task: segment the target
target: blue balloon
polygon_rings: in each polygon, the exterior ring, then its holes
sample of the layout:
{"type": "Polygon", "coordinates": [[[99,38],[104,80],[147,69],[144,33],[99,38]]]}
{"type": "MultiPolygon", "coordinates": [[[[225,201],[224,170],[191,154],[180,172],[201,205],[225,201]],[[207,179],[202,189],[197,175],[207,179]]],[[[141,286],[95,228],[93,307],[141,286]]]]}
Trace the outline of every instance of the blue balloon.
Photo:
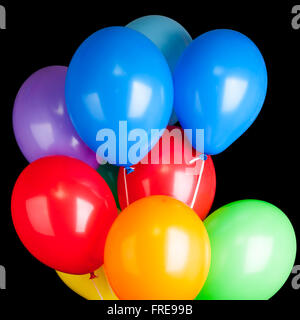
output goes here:
{"type": "MultiPolygon", "coordinates": [[[[128,24],[127,27],[140,32],[150,39],[161,51],[165,57],[167,61],[172,72],[173,72],[178,61],[182,54],[186,48],[192,41],[191,37],[184,27],[174,20],[164,16],[156,15],[149,15],[137,19],[128,24]]],[[[171,125],[175,124],[178,120],[174,110],[173,111],[169,123],[171,125]]]]}
{"type": "Polygon", "coordinates": [[[247,130],[257,117],[263,105],[267,89],[267,72],[264,60],[258,48],[249,38],[242,34],[232,30],[221,29],[208,32],[196,38],[183,54],[176,67],[174,74],[174,104],[176,113],[183,128],[192,129],[191,142],[198,151],[212,155],[220,153],[227,148],[247,130]],[[204,129],[204,145],[196,141],[196,129],[204,129]]]}
{"type": "Polygon", "coordinates": [[[152,42],[139,32],[123,27],[109,27],[96,32],[83,42],[73,57],[69,67],[66,82],[66,100],[69,114],[75,128],[84,142],[102,158],[113,164],[127,167],[140,161],[158,141],[167,125],[172,111],[173,99],[173,82],[171,73],[165,58],[159,50],[152,42]],[[160,133],[152,134],[152,129],[160,129],[160,133]]]}

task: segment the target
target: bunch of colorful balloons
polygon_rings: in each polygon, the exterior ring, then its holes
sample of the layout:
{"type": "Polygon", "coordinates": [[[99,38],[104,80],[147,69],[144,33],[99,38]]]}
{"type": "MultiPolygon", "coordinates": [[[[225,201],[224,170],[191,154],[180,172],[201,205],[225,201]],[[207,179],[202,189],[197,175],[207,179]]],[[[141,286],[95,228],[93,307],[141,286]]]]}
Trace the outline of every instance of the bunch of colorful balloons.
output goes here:
{"type": "Polygon", "coordinates": [[[87,299],[199,299],[269,299],[280,289],[291,272],[296,254],[296,240],[293,228],[288,218],[281,210],[266,202],[257,200],[242,200],[225,205],[207,217],[212,205],[216,187],[216,176],[212,156],[225,150],[249,128],[261,110],[267,92],[267,73],[264,59],[255,44],[243,34],[232,30],[212,30],[193,40],[186,30],[174,20],[161,16],[147,16],[135,20],[125,27],[108,27],[95,33],[82,43],[68,67],[54,66],[37,71],[23,84],[16,98],[13,113],[13,125],[17,143],[30,164],[20,175],[13,190],[11,204],[13,222],[17,233],[24,245],[39,261],[56,270],[59,276],[70,288],[87,299]]]}

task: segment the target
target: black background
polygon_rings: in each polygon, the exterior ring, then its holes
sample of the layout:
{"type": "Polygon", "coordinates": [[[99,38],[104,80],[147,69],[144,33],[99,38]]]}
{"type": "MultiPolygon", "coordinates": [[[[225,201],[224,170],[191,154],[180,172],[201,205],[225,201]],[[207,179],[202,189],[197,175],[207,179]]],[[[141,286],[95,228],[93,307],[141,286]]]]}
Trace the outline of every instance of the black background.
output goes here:
{"type": "MultiPolygon", "coordinates": [[[[141,16],[152,14],[165,15],[178,21],[188,30],[193,38],[209,30],[219,28],[230,28],[242,32],[252,39],[262,52],[267,65],[269,80],[267,97],[262,111],[250,129],[227,150],[213,158],[215,164],[217,177],[217,191],[212,211],[232,201],[248,198],[261,199],[272,203],[282,209],[290,219],[295,228],[296,236],[300,237],[299,198],[298,139],[300,91],[299,70],[300,30],[293,30],[291,26],[291,9],[296,2],[279,1],[263,6],[263,1],[255,3],[251,1],[212,1],[208,3],[204,1],[161,1],[157,4],[152,1],[140,1],[138,5],[128,1],[112,1],[106,2],[100,1],[68,2],[42,1],[7,2],[0,1],[7,9],[7,30],[0,30],[0,74],[1,168],[1,186],[0,235],[0,265],[4,265],[7,271],[7,290],[1,290],[0,301],[5,296],[15,299],[29,299],[35,301],[69,301],[78,302],[83,300],[65,286],[52,270],[41,264],[26,251],[14,232],[10,214],[10,196],[15,180],[28,163],[19,150],[14,138],[12,128],[12,112],[14,100],[18,90],[22,84],[34,71],[49,65],[68,65],[73,54],[82,41],[92,33],[103,27],[117,25],[124,25],[141,16]]],[[[288,300],[296,302],[299,297],[300,290],[294,290],[291,285],[291,276],[284,286],[271,300],[272,304],[288,300]]],[[[198,311],[202,302],[195,302],[195,307],[198,311]]],[[[300,264],[299,252],[295,264],[300,264]]]]}

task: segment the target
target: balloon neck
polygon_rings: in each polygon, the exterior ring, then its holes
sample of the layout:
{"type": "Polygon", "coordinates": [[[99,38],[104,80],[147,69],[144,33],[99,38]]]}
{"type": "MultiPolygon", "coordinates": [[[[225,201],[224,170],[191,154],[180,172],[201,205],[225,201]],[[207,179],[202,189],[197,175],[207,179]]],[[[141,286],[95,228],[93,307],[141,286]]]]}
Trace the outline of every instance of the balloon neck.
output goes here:
{"type": "Polygon", "coordinates": [[[130,167],[126,167],[125,169],[127,174],[129,174],[133,172],[134,172],[134,168],[130,167]]]}
{"type": "Polygon", "coordinates": [[[199,159],[203,160],[201,161],[206,161],[208,157],[207,156],[206,154],[200,154],[199,157],[199,159]]]}
{"type": "Polygon", "coordinates": [[[90,275],[90,280],[92,280],[96,278],[97,278],[97,277],[94,272],[91,272],[90,275]]]}

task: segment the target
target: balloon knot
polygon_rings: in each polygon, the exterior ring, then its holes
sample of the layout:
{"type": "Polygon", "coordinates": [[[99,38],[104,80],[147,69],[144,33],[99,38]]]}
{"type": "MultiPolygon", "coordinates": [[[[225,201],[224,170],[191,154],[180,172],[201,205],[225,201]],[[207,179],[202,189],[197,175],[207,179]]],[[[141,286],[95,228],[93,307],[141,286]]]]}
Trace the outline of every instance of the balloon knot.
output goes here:
{"type": "Polygon", "coordinates": [[[133,172],[134,172],[134,168],[130,167],[126,167],[125,169],[127,174],[129,174],[133,172]]]}
{"type": "Polygon", "coordinates": [[[199,159],[203,160],[201,161],[206,161],[208,157],[207,156],[206,154],[200,154],[199,157],[199,159]]]}
{"type": "Polygon", "coordinates": [[[96,278],[97,278],[97,277],[94,272],[91,272],[90,275],[90,280],[92,280],[96,278]]]}

